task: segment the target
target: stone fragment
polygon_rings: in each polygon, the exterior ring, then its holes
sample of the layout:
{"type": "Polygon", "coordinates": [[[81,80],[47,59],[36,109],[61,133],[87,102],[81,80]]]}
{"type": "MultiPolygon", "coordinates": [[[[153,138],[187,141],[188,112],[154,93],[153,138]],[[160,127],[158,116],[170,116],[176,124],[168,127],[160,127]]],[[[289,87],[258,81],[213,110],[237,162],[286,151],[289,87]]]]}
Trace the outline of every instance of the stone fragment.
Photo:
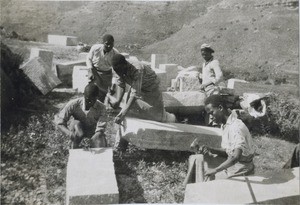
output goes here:
{"type": "Polygon", "coordinates": [[[163,123],[154,121],[132,118],[127,117],[124,122],[124,126],[121,126],[121,136],[128,141],[133,144],[139,147],[149,149],[171,150],[182,151],[191,151],[190,146],[193,141],[197,138],[199,140],[199,144],[203,144],[214,147],[220,147],[221,141],[221,132],[220,128],[209,127],[175,123],[163,123]]]}
{"type": "Polygon", "coordinates": [[[31,59],[23,65],[22,66],[21,68],[28,77],[33,83],[44,95],[51,91],[54,88],[62,82],[52,73],[51,68],[48,64],[43,61],[40,57],[36,57],[31,59]]]}
{"type": "Polygon", "coordinates": [[[164,80],[167,86],[167,87],[171,87],[171,83],[172,79],[176,78],[176,77],[178,74],[179,68],[178,70],[178,65],[176,64],[160,64],[159,66],[159,70],[165,71],[166,73],[166,78],[164,80]]]}
{"type": "Polygon", "coordinates": [[[248,83],[248,82],[244,80],[231,78],[231,79],[228,80],[227,84],[227,88],[235,89],[234,88],[234,86],[236,82],[243,83],[248,83]]]}
{"type": "Polygon", "coordinates": [[[69,158],[67,166],[66,191],[66,205],[81,204],[115,204],[119,203],[119,195],[117,183],[115,173],[113,159],[113,152],[112,148],[95,148],[89,151],[85,151],[82,149],[75,149],[69,150],[69,158]]]}
{"type": "Polygon", "coordinates": [[[31,48],[30,57],[30,59],[32,59],[36,57],[40,57],[48,66],[49,69],[50,67],[50,72],[52,68],[53,58],[53,52],[49,50],[42,49],[36,48],[31,48]]]}
{"type": "Polygon", "coordinates": [[[72,79],[72,88],[77,90],[79,93],[83,93],[86,85],[89,83],[88,75],[89,73],[89,69],[85,66],[74,66],[73,70],[72,79]]]}

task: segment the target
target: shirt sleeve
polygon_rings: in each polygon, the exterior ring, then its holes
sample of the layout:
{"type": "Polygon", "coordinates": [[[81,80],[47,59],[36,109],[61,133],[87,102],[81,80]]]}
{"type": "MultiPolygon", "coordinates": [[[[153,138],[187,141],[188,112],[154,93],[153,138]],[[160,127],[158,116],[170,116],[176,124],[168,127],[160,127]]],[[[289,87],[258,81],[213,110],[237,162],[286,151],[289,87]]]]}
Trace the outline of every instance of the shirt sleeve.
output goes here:
{"type": "Polygon", "coordinates": [[[219,62],[218,60],[214,60],[212,63],[212,67],[214,71],[215,74],[215,78],[211,81],[215,84],[217,84],[223,80],[223,74],[220,67],[219,62]]]}
{"type": "Polygon", "coordinates": [[[68,122],[73,113],[74,108],[75,104],[75,102],[73,101],[71,101],[66,104],[66,105],[59,113],[55,115],[54,120],[55,124],[58,125],[63,125],[67,126],[67,122],[68,122]]]}
{"type": "Polygon", "coordinates": [[[237,127],[236,125],[235,127],[232,131],[233,136],[232,141],[232,152],[235,149],[240,149],[242,150],[242,154],[244,155],[248,153],[247,151],[248,147],[247,142],[247,133],[242,124],[240,122],[237,127]]]}
{"type": "Polygon", "coordinates": [[[92,59],[94,54],[95,46],[92,46],[87,56],[86,60],[86,64],[88,68],[92,68],[93,66],[93,64],[92,59]]]}

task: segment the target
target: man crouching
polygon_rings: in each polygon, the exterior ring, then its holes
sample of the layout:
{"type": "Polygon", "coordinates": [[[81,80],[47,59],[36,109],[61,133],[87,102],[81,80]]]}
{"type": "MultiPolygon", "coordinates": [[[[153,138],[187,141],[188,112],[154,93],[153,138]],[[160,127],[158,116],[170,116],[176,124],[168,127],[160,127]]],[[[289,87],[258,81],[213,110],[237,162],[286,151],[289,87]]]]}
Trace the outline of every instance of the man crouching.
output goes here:
{"type": "Polygon", "coordinates": [[[71,147],[73,149],[80,148],[80,144],[83,139],[88,139],[91,148],[106,147],[107,145],[106,139],[104,133],[106,125],[106,109],[105,105],[101,102],[97,100],[99,92],[99,88],[94,84],[90,83],[85,88],[84,93],[84,97],[80,97],[75,99],[70,100],[65,106],[59,113],[55,115],[54,121],[58,128],[58,129],[62,131],[64,135],[68,136],[72,140],[71,147]],[[69,127],[67,124],[71,117],[75,118],[71,121],[69,127]]]}

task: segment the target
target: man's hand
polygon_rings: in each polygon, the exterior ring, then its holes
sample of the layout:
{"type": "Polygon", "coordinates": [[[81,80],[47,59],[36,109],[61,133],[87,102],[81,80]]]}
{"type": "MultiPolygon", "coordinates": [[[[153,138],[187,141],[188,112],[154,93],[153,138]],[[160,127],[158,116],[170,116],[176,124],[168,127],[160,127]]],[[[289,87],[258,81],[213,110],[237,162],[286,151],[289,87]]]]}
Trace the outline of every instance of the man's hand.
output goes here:
{"type": "Polygon", "coordinates": [[[198,152],[200,154],[201,154],[205,155],[210,153],[210,148],[208,146],[204,145],[203,145],[199,147],[198,152]]]}
{"type": "Polygon", "coordinates": [[[108,102],[113,109],[117,109],[119,107],[120,103],[119,101],[118,101],[108,93],[107,95],[108,101],[108,102]]]}
{"type": "Polygon", "coordinates": [[[114,122],[117,124],[121,124],[122,120],[123,121],[125,117],[126,116],[121,113],[120,113],[115,117],[114,122]]]}
{"type": "Polygon", "coordinates": [[[203,90],[207,87],[206,86],[205,84],[201,84],[200,87],[201,90],[203,90]]]}
{"type": "Polygon", "coordinates": [[[205,176],[208,177],[214,176],[217,172],[217,170],[215,169],[207,169],[206,173],[205,171],[205,176]]]}

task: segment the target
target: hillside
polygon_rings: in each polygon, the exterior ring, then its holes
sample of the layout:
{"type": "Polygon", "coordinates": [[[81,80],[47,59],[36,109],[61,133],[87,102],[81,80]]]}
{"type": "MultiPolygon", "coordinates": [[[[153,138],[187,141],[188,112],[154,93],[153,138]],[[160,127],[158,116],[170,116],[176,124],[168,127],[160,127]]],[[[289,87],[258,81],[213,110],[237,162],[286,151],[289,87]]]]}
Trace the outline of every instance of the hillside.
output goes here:
{"type": "Polygon", "coordinates": [[[258,80],[286,75],[289,80],[298,83],[298,64],[299,26],[298,1],[288,0],[251,0],[247,1],[227,0],[180,1],[176,2],[121,1],[55,2],[12,1],[2,0],[1,24],[5,29],[19,33],[34,40],[47,42],[47,34],[73,35],[78,37],[82,42],[92,44],[98,41],[104,33],[110,33],[114,35],[116,40],[116,46],[120,51],[131,53],[144,60],[150,60],[151,53],[168,53],[170,63],[176,63],[182,66],[201,65],[203,61],[200,55],[200,45],[205,42],[211,44],[216,50],[215,56],[220,60],[223,69],[232,72],[235,76],[252,80],[258,80]]]}

